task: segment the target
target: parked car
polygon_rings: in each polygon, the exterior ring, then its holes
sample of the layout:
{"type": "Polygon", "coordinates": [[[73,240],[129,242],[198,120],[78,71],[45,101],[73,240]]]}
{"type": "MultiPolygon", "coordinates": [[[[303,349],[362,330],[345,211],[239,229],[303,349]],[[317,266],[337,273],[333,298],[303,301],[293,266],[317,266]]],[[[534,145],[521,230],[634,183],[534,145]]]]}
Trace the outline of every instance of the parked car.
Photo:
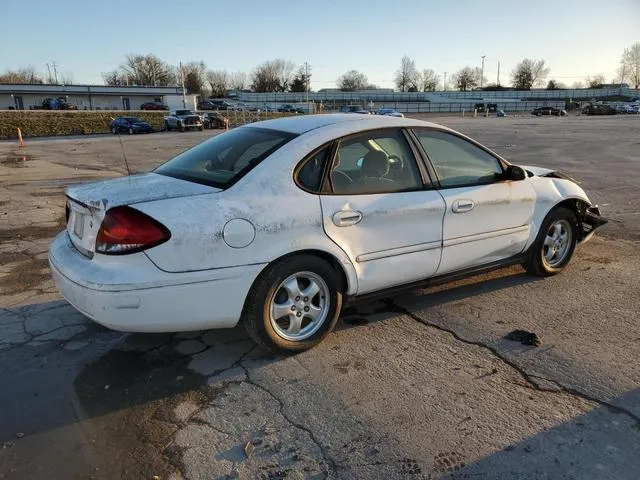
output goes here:
{"type": "Polygon", "coordinates": [[[44,99],[41,105],[41,109],[48,110],[78,110],[77,106],[69,103],[66,97],[60,97],[56,98],[48,98],[44,99]]]}
{"type": "Polygon", "coordinates": [[[203,123],[204,128],[210,129],[223,128],[226,126],[225,119],[216,112],[205,112],[201,114],[201,118],[203,123]]]}
{"type": "Polygon", "coordinates": [[[293,105],[289,104],[283,104],[285,105],[280,105],[277,109],[278,112],[285,113],[306,113],[302,109],[293,105]]]}
{"type": "Polygon", "coordinates": [[[370,112],[366,110],[360,105],[346,105],[341,107],[340,112],[343,113],[368,114],[370,113],[370,112]]]}
{"type": "Polygon", "coordinates": [[[110,128],[113,134],[122,133],[128,133],[129,135],[143,133],[153,133],[153,128],[149,123],[141,119],[134,117],[116,117],[110,124],[110,128]]]}
{"type": "Polygon", "coordinates": [[[618,113],[615,108],[609,105],[599,104],[589,104],[583,108],[582,113],[590,116],[595,115],[614,115],[618,113]]]}
{"type": "Polygon", "coordinates": [[[233,104],[224,100],[206,100],[199,103],[199,110],[228,110],[233,108],[233,104]]]}
{"type": "Polygon", "coordinates": [[[184,109],[176,110],[170,113],[170,115],[165,117],[164,120],[165,129],[169,131],[173,129],[177,129],[183,131],[190,129],[194,129],[203,130],[204,127],[201,118],[190,110],[184,109]]]}
{"type": "Polygon", "coordinates": [[[549,169],[515,165],[462,134],[432,123],[384,116],[307,115],[251,123],[214,137],[182,153],[149,173],[69,187],[66,192],[68,218],[67,228],[50,245],[49,260],[55,283],[66,299],[81,312],[108,328],[127,331],[162,332],[232,327],[241,321],[255,342],[275,350],[300,351],[318,344],[336,325],[342,306],[409,287],[433,284],[503,266],[522,264],[529,273],[545,277],[560,273],[568,264],[578,243],[587,241],[605,221],[577,182],[566,175],[549,169]]]}
{"type": "Polygon", "coordinates": [[[486,113],[488,109],[489,114],[490,113],[496,113],[498,109],[498,105],[495,103],[491,103],[487,104],[483,103],[477,103],[474,105],[474,109],[479,113],[486,113]]]}
{"type": "Polygon", "coordinates": [[[388,116],[404,118],[404,114],[392,108],[381,108],[375,113],[378,115],[384,115],[388,116]]]}
{"type": "Polygon", "coordinates": [[[141,110],[168,110],[167,106],[161,103],[153,102],[145,102],[147,103],[143,103],[140,107],[141,110]]]}
{"type": "Polygon", "coordinates": [[[561,116],[565,116],[567,112],[564,110],[549,106],[539,107],[534,109],[531,113],[532,115],[541,116],[546,115],[561,116]]]}

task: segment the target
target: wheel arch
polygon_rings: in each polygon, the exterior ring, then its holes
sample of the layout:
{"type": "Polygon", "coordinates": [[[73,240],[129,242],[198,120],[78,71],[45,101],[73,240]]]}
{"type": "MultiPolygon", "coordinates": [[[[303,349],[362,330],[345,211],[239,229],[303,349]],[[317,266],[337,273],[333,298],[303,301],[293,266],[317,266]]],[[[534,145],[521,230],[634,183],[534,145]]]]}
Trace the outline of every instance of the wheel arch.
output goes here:
{"type": "Polygon", "coordinates": [[[333,254],[324,250],[316,249],[303,249],[288,253],[279,257],[264,265],[253,281],[244,302],[240,323],[245,315],[246,307],[249,296],[253,291],[256,284],[264,274],[267,269],[276,264],[296,256],[310,255],[321,259],[330,265],[334,270],[340,280],[340,291],[345,295],[349,294],[357,289],[357,278],[354,270],[351,280],[347,271],[338,258],[333,254]]]}
{"type": "Polygon", "coordinates": [[[577,222],[578,242],[581,242],[590,236],[590,232],[585,231],[584,224],[583,224],[587,210],[593,205],[583,198],[577,197],[571,197],[562,200],[553,205],[549,210],[545,216],[558,208],[565,208],[573,212],[576,217],[577,222]]]}

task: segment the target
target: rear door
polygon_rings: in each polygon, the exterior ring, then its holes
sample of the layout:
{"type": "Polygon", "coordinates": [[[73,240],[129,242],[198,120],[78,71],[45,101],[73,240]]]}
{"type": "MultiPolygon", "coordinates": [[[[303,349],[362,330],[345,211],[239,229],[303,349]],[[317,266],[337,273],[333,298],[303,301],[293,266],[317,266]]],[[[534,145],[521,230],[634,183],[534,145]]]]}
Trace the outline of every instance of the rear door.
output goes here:
{"type": "Polygon", "coordinates": [[[510,257],[522,252],[529,237],[536,197],[535,192],[528,178],[521,181],[503,180],[503,163],[486,150],[462,137],[434,129],[416,129],[415,134],[420,144],[428,156],[439,184],[439,191],[446,203],[446,211],[443,224],[443,245],[442,258],[437,273],[441,274],[490,263],[510,257]]]}
{"type": "Polygon", "coordinates": [[[403,131],[394,128],[367,132],[342,139],[337,145],[328,177],[329,191],[321,195],[321,202],[324,228],[328,236],[346,252],[355,267],[358,278],[358,294],[369,292],[426,278],[434,274],[440,262],[443,218],[445,205],[439,193],[433,189],[426,171],[416,160],[414,152],[403,131]]]}

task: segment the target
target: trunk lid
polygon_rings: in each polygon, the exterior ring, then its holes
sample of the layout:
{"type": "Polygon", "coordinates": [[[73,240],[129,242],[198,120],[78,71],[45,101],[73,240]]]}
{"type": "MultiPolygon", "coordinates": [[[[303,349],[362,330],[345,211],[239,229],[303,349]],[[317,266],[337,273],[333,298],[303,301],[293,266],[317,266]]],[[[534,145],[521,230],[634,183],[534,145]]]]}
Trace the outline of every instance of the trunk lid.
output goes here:
{"type": "Polygon", "coordinates": [[[214,193],[221,191],[220,189],[154,173],[147,173],[70,187],[66,191],[68,211],[67,230],[72,242],[80,252],[87,256],[92,257],[94,252],[97,233],[107,210],[116,206],[133,205],[137,203],[214,193]]]}

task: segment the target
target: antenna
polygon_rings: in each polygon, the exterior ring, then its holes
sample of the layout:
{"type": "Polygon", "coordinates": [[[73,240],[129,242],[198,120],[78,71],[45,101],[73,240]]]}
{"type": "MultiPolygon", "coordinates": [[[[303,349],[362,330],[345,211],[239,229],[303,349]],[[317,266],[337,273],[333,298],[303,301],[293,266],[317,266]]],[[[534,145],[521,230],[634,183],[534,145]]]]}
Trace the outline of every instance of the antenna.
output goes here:
{"type": "MultiPolygon", "coordinates": [[[[128,176],[131,176],[131,172],[128,163],[125,150],[124,147],[121,137],[119,128],[118,127],[117,132],[117,133],[121,148],[123,155],[124,161],[128,176]]],[[[112,120],[114,120],[113,117],[112,120]]]]}

